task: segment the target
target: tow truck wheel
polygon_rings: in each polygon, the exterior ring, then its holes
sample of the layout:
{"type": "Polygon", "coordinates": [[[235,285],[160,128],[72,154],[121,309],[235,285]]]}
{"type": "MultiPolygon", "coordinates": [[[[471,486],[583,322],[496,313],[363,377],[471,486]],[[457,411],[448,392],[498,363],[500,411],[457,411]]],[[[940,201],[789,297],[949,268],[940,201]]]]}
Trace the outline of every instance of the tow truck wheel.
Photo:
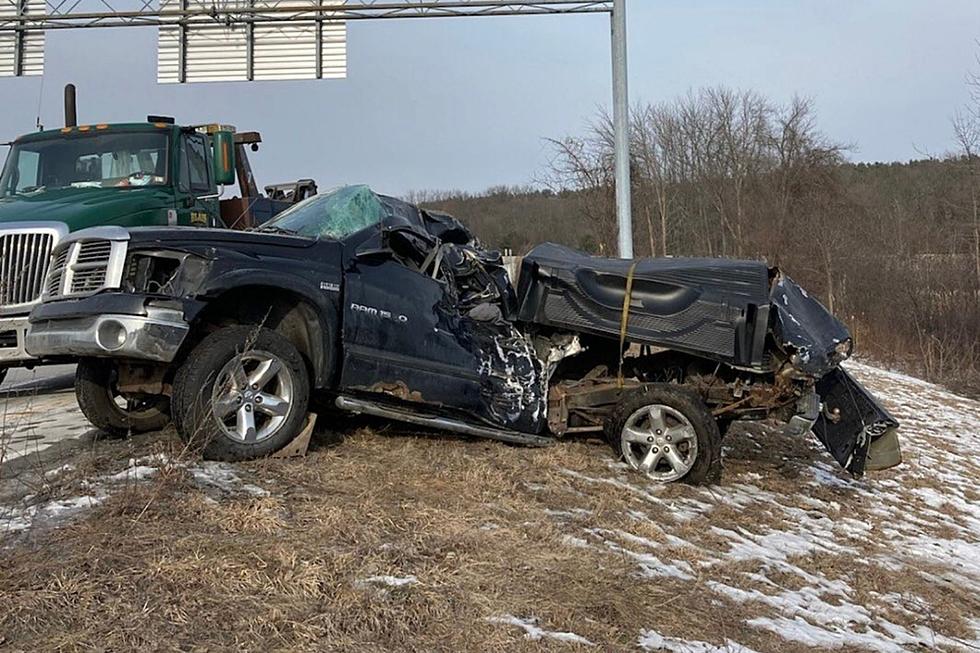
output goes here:
{"type": "Polygon", "coordinates": [[[205,458],[229,461],[252,459],[270,454],[285,446],[300,433],[305,423],[310,392],[308,373],[301,355],[285,337],[266,328],[236,326],[223,328],[209,335],[192,351],[178,371],[173,386],[174,410],[182,416],[175,423],[182,438],[190,444],[202,447],[205,458]]]}
{"type": "Polygon", "coordinates": [[[117,374],[115,365],[111,360],[89,358],[80,360],[76,367],[75,386],[76,399],[82,412],[92,425],[112,437],[122,437],[132,433],[140,433],[163,429],[170,421],[170,403],[168,397],[151,395],[136,397],[126,397],[120,394],[116,387],[117,374]]]}
{"type": "Polygon", "coordinates": [[[694,484],[719,483],[721,475],[721,436],[716,423],[708,408],[696,394],[680,387],[663,384],[657,384],[625,394],[615,408],[606,426],[606,434],[611,444],[629,466],[655,481],[664,483],[678,481],[694,484]]]}

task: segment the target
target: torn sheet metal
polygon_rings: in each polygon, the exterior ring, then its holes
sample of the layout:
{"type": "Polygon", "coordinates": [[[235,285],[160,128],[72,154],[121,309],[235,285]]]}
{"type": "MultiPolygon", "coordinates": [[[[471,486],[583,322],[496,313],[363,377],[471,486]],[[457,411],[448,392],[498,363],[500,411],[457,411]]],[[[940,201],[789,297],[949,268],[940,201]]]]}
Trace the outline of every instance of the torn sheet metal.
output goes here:
{"type": "Polygon", "coordinates": [[[527,336],[509,320],[515,309],[515,295],[509,283],[499,253],[479,250],[469,245],[445,245],[444,263],[447,282],[456,299],[453,309],[459,316],[458,323],[460,340],[479,360],[480,392],[488,419],[504,427],[531,433],[542,432],[546,419],[548,374],[527,336]]]}
{"type": "Polygon", "coordinates": [[[845,325],[838,320],[819,302],[781,271],[776,270],[770,294],[772,306],[775,310],[772,319],[772,330],[775,341],[789,356],[791,364],[802,373],[815,377],[821,377],[835,368],[850,355],[852,346],[851,336],[845,325]]]}

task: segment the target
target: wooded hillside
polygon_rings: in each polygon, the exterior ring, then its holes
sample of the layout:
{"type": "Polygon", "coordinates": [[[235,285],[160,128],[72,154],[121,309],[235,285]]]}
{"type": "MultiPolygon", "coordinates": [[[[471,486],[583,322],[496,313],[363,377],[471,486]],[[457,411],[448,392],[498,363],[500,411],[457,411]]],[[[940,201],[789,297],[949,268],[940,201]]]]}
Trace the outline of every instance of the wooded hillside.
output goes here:
{"type": "MultiPolygon", "coordinates": [[[[954,129],[963,149],[940,158],[889,164],[857,164],[846,161],[847,147],[820,133],[811,104],[799,98],[783,108],[754,93],[710,88],[667,104],[635,108],[632,129],[632,183],[636,255],[757,257],[780,267],[820,298],[853,329],[858,351],[957,387],[980,390],[980,160],[975,125],[961,115],[954,129]]],[[[596,253],[615,254],[616,226],[613,199],[611,130],[608,118],[600,116],[587,134],[552,140],[555,156],[550,170],[531,188],[492,188],[481,194],[419,192],[411,199],[457,214],[488,245],[521,253],[540,241],[555,241],[596,253]]]]}

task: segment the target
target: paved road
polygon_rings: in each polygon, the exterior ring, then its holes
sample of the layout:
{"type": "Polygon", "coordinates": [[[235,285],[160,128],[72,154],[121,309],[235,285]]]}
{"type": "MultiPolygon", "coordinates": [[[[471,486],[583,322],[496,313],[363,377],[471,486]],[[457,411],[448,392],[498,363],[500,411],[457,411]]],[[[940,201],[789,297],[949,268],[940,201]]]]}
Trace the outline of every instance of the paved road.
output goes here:
{"type": "Polygon", "coordinates": [[[34,370],[12,369],[0,389],[0,463],[7,463],[44,450],[60,442],[81,437],[93,429],[78,409],[73,390],[74,367],[69,365],[39,367],[34,370]]]}

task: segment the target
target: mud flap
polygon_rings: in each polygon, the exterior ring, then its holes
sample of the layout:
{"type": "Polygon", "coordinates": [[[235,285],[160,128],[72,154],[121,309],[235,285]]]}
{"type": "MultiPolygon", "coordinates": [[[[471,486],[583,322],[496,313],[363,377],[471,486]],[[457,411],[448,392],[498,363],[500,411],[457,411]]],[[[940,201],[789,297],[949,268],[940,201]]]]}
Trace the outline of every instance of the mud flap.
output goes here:
{"type": "MultiPolygon", "coordinates": [[[[815,387],[823,404],[821,412],[811,430],[839,463],[856,478],[862,476],[867,467],[869,450],[875,442],[883,438],[897,443],[895,432],[899,424],[889,412],[859,383],[844,369],[836,368],[819,380],[815,387]]],[[[880,469],[880,463],[874,463],[871,468],[880,469]]]]}

